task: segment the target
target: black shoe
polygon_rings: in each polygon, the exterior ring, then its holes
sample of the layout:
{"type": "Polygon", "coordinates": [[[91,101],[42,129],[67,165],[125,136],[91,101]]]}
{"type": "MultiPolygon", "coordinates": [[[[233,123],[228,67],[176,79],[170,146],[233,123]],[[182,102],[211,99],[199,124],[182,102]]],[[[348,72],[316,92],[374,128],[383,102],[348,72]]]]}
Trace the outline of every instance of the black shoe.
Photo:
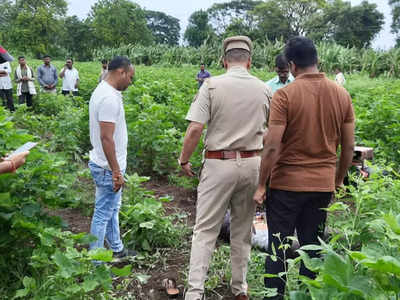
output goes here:
{"type": "Polygon", "coordinates": [[[137,252],[133,250],[131,250],[124,248],[122,251],[118,252],[113,252],[113,258],[118,259],[131,257],[135,257],[137,254],[137,252]]]}

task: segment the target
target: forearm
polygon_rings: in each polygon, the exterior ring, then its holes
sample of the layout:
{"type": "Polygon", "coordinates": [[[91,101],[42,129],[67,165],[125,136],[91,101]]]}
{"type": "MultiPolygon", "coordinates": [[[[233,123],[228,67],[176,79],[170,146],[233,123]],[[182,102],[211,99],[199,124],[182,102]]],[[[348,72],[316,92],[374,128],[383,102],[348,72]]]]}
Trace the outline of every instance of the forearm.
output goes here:
{"type": "Polygon", "coordinates": [[[351,144],[351,146],[347,146],[346,148],[342,148],[341,154],[339,162],[339,166],[337,171],[336,174],[336,184],[341,184],[343,181],[351,164],[353,157],[354,152],[354,148],[351,144]]]}
{"type": "Polygon", "coordinates": [[[262,154],[262,158],[259,177],[259,186],[265,186],[269,177],[270,177],[271,172],[279,157],[280,152],[280,148],[275,146],[266,146],[263,151],[262,154]]]}
{"type": "Polygon", "coordinates": [[[192,124],[189,124],[188,128],[186,132],[183,144],[183,148],[180,156],[180,160],[181,162],[185,162],[189,161],[190,158],[196,148],[198,144],[202,134],[202,130],[196,129],[194,129],[192,124]]]}
{"type": "Polygon", "coordinates": [[[2,161],[4,162],[0,162],[0,174],[11,172],[13,171],[13,167],[11,163],[9,162],[11,161],[2,161]]]}
{"type": "Polygon", "coordinates": [[[117,160],[116,156],[115,147],[115,143],[113,139],[112,138],[102,137],[101,140],[104,152],[109,165],[112,171],[120,171],[120,167],[117,160]]]}

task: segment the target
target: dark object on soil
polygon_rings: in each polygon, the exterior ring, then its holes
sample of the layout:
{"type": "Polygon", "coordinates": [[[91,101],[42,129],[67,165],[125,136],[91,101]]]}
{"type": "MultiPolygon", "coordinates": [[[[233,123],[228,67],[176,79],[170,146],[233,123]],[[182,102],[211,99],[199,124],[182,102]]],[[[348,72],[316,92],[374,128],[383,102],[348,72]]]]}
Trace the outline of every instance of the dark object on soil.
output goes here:
{"type": "Polygon", "coordinates": [[[179,293],[179,289],[177,287],[176,280],[172,278],[167,278],[162,281],[162,285],[165,289],[165,291],[168,297],[169,298],[173,299],[178,297],[180,292],[179,293]]]}

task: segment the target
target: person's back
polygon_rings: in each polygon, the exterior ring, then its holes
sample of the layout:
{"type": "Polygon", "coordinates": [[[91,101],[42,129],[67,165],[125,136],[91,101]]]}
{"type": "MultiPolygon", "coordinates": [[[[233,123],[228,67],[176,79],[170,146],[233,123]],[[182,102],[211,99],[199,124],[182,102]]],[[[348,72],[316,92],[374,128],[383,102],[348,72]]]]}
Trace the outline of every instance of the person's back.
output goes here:
{"type": "Polygon", "coordinates": [[[225,74],[208,79],[205,84],[211,99],[210,104],[210,109],[211,113],[205,142],[207,150],[255,150],[262,149],[262,139],[265,129],[265,118],[269,104],[265,102],[267,89],[262,81],[248,73],[247,69],[240,67],[233,67],[225,74]],[[222,127],[225,130],[217,130],[222,127]]]}
{"type": "MultiPolygon", "coordinates": [[[[280,157],[273,171],[271,187],[294,191],[307,191],[311,189],[315,191],[331,191],[334,187],[334,182],[336,166],[336,152],[339,141],[342,123],[353,121],[353,115],[350,96],[344,89],[327,78],[321,73],[305,74],[298,76],[292,84],[277,91],[274,97],[274,105],[287,107],[286,117],[289,122],[284,134],[282,142],[283,146],[280,157]]],[[[279,116],[270,121],[275,124],[280,124],[279,116]]]]}

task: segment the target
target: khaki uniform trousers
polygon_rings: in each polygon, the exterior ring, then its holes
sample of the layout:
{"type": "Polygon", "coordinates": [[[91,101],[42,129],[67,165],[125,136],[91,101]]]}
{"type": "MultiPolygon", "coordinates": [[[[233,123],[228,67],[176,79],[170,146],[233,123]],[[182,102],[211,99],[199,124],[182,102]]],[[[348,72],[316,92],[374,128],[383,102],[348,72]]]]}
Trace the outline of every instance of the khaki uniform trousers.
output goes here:
{"type": "Polygon", "coordinates": [[[255,207],[253,196],[257,186],[260,166],[260,156],[248,158],[239,158],[226,160],[212,159],[206,159],[201,173],[198,191],[196,222],[193,233],[188,284],[188,290],[185,296],[185,300],[201,300],[204,293],[204,286],[209,266],[210,259],[226,212],[230,206],[231,212],[231,229],[230,233],[232,278],[231,283],[232,292],[235,296],[241,293],[247,293],[247,286],[246,277],[251,248],[251,230],[255,207]]]}

